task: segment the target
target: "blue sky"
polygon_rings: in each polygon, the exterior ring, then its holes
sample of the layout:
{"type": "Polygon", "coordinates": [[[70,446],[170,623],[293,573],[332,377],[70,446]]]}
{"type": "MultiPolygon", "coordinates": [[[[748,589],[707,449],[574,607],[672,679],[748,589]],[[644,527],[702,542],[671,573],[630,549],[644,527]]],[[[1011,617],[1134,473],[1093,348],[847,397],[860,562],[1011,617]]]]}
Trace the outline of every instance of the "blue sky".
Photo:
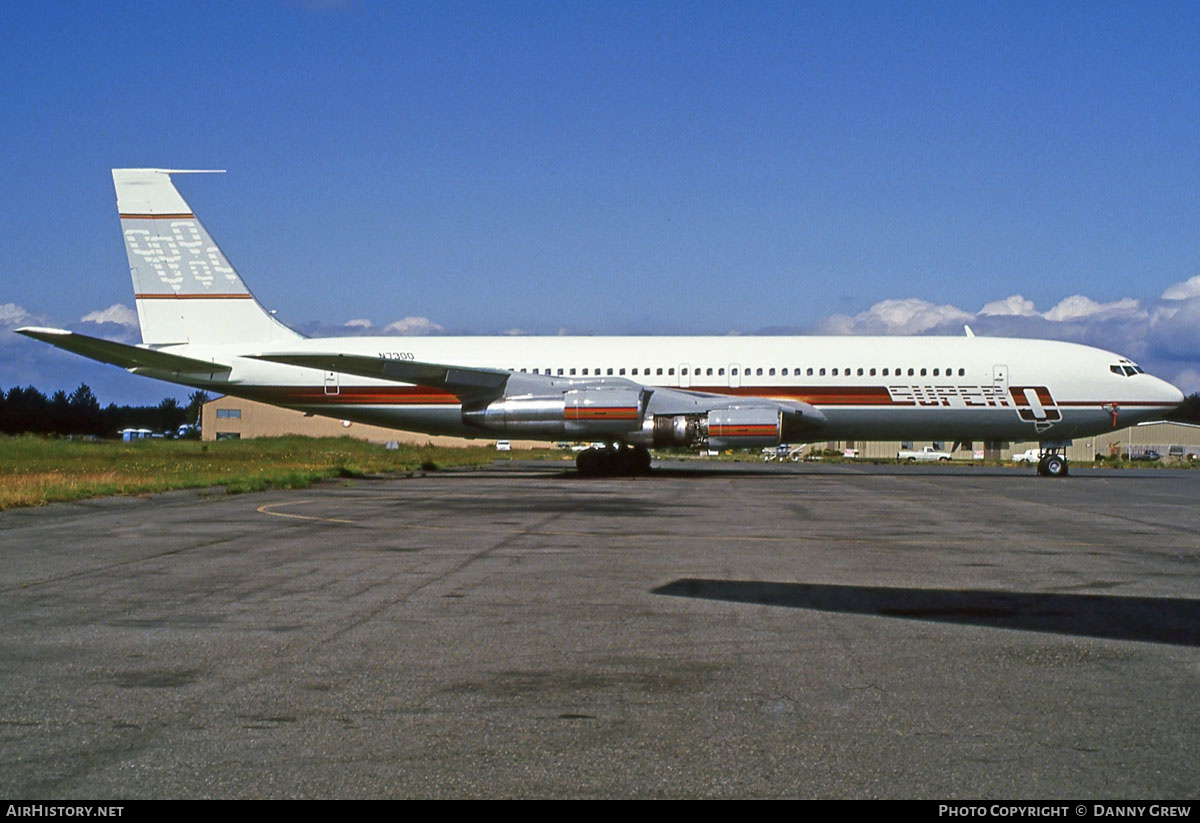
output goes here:
{"type": "Polygon", "coordinates": [[[978,332],[1079,340],[1126,353],[1191,392],[1200,385],[1200,5],[1164,3],[405,3],[331,2],[54,4],[13,0],[0,5],[0,143],[5,147],[0,195],[0,387],[33,383],[46,390],[89,382],[105,402],[146,402],[186,393],[43,347],[8,331],[32,322],[130,340],[132,297],[108,169],[122,166],[226,168],[228,175],[179,178],[180,189],[259,298],[288,322],[311,332],[405,330],[481,334],[499,333],[960,333],[964,321],[978,332]]]}

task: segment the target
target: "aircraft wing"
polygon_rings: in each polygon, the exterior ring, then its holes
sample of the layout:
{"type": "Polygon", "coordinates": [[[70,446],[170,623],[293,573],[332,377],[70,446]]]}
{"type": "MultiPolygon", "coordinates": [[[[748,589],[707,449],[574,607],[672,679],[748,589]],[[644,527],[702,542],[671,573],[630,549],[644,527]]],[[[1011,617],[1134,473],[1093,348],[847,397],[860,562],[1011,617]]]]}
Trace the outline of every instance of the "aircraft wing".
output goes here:
{"type": "Polygon", "coordinates": [[[224,364],[97,338],[61,329],[26,327],[15,330],[20,334],[86,357],[134,371],[146,370],[179,374],[209,374],[231,371],[231,366],[224,364]]]}
{"type": "Polygon", "coordinates": [[[315,369],[444,389],[460,397],[501,394],[513,372],[507,370],[458,366],[339,353],[266,353],[249,356],[254,359],[315,369]]]}

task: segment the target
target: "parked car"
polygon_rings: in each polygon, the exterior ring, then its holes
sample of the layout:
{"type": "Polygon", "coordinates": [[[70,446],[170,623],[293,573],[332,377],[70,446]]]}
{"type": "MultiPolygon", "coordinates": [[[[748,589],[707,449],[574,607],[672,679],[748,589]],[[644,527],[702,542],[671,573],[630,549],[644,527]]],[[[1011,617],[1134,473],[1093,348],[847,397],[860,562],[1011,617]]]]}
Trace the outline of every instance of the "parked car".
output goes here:
{"type": "Polygon", "coordinates": [[[898,452],[898,459],[910,462],[923,461],[947,461],[951,460],[951,454],[947,452],[935,449],[931,446],[925,446],[920,451],[906,450],[902,450],[898,452]]]}
{"type": "Polygon", "coordinates": [[[1037,463],[1040,459],[1041,450],[1037,448],[1033,448],[1020,453],[1014,453],[1011,458],[1012,462],[1017,463],[1037,463]]]}

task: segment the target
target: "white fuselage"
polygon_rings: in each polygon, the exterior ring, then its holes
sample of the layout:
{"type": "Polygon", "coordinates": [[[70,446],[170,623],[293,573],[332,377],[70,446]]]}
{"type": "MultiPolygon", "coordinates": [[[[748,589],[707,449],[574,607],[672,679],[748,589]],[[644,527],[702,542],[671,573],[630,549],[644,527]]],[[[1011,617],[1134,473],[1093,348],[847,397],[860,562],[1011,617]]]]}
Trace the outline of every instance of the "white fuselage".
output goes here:
{"type": "MultiPolygon", "coordinates": [[[[827,424],[808,435],[811,440],[859,439],[1060,440],[1101,433],[1160,416],[1181,402],[1182,394],[1168,383],[1139,371],[1120,355],[1081,345],[1054,341],[974,337],[728,337],[362,337],[308,339],[287,342],[287,352],[339,352],[383,358],[509,370],[583,380],[617,376],[650,387],[667,387],[708,394],[809,403],[824,414],[827,424]]],[[[456,396],[436,389],[248,359],[272,349],[217,344],[169,347],[174,353],[234,363],[228,375],[190,384],[322,415],[430,433],[487,437],[489,433],[464,423],[456,396]]]]}

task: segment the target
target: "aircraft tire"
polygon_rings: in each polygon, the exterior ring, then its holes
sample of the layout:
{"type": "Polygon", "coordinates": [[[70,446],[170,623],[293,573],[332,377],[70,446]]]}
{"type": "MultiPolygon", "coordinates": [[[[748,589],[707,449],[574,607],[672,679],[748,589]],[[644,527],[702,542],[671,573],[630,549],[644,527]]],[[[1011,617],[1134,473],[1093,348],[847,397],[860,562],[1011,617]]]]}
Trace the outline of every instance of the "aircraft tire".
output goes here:
{"type": "Polygon", "coordinates": [[[602,449],[595,449],[597,464],[596,476],[611,476],[614,472],[615,462],[615,453],[613,449],[607,448],[602,449]]]}
{"type": "Polygon", "coordinates": [[[612,469],[611,473],[616,476],[626,476],[635,474],[634,465],[634,456],[633,449],[626,447],[619,447],[612,451],[612,456],[611,461],[612,469]]]}
{"type": "Polygon", "coordinates": [[[633,450],[633,474],[638,475],[645,475],[650,473],[651,467],[651,456],[649,450],[643,446],[636,446],[633,450]]]}
{"type": "Polygon", "coordinates": [[[1057,478],[1068,476],[1068,465],[1065,459],[1057,455],[1051,455],[1045,458],[1044,476],[1057,478]]]}
{"type": "Polygon", "coordinates": [[[577,469],[582,477],[591,477],[595,476],[599,473],[600,465],[599,455],[596,449],[589,448],[582,451],[577,455],[576,459],[577,469]]]}

